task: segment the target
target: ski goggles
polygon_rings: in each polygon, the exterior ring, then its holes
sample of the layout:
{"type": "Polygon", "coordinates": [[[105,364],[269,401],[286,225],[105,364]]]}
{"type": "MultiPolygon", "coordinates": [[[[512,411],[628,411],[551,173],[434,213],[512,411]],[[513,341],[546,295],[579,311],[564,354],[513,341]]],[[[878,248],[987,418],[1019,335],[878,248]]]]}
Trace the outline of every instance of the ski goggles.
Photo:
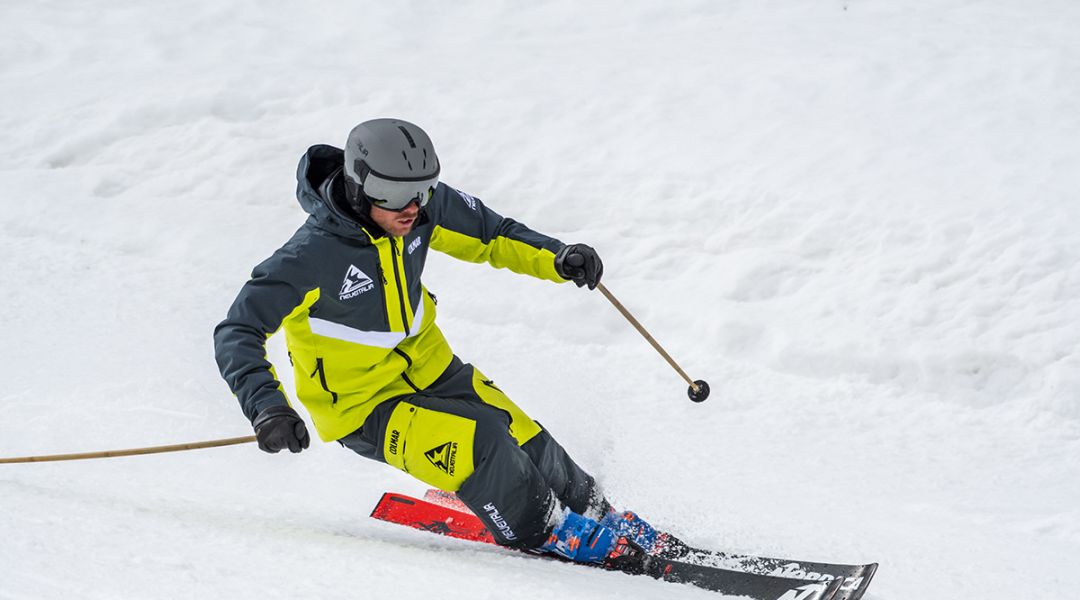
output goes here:
{"type": "Polygon", "coordinates": [[[396,211],[404,210],[410,203],[417,202],[420,207],[424,207],[433,195],[439,179],[439,170],[432,175],[421,178],[401,178],[382,176],[369,169],[365,169],[367,173],[362,173],[362,186],[364,195],[371,201],[373,205],[385,210],[396,211]]]}

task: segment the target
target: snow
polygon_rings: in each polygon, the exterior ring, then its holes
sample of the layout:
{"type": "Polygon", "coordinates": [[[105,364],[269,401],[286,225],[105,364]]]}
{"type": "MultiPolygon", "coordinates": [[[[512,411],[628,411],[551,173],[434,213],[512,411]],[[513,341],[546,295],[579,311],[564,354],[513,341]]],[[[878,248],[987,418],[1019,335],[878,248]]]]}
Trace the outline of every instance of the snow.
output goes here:
{"type": "MultiPolygon", "coordinates": [[[[550,430],[619,502],[699,545],[820,560],[882,563],[867,598],[1073,598],[1070,575],[1080,551],[1080,200],[1080,37],[1080,4],[1067,0],[620,2],[221,2],[114,2],[8,2],[0,6],[0,299],[3,309],[0,457],[112,449],[246,435],[251,431],[213,365],[211,333],[252,267],[285,240],[305,217],[293,198],[295,162],[311,143],[341,144],[352,125],[369,118],[398,115],[428,129],[444,162],[443,179],[547,234],[595,246],[606,261],[605,282],[692,376],[710,381],[713,396],[700,406],[686,401],[684,384],[600,295],[432,255],[425,276],[440,300],[440,323],[458,354],[477,365],[550,430]]],[[[707,592],[522,557],[376,522],[366,516],[383,490],[422,493],[422,483],[328,443],[298,455],[265,455],[251,445],[168,455],[0,467],[0,598],[296,598],[349,596],[419,598],[716,598],[707,592]]],[[[287,365],[282,340],[274,338],[270,357],[287,365]]]]}

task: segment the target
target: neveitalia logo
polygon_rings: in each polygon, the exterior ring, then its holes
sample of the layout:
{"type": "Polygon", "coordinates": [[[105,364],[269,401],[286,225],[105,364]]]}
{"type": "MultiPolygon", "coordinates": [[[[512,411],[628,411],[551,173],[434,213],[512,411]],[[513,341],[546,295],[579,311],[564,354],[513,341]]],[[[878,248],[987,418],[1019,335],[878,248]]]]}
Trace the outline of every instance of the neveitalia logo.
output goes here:
{"type": "Polygon", "coordinates": [[[371,290],[374,286],[374,281],[361,270],[354,265],[350,265],[344,280],[339,296],[339,300],[345,300],[353,298],[367,291],[371,290]]]}
{"type": "Polygon", "coordinates": [[[477,202],[476,198],[464,192],[457,189],[458,193],[465,202],[473,211],[477,211],[477,202]]]}
{"type": "Polygon", "coordinates": [[[437,447],[425,452],[425,457],[436,467],[451,476],[455,474],[455,468],[456,456],[458,444],[455,442],[447,442],[437,447]]]}

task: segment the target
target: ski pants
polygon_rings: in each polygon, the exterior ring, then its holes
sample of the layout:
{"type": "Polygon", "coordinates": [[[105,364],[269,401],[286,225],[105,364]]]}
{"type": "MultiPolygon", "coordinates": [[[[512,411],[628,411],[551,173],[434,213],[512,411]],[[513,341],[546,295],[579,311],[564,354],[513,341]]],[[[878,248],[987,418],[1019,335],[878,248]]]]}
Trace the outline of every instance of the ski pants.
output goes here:
{"type": "Polygon", "coordinates": [[[597,519],[608,506],[592,477],[579,467],[544,428],[530,418],[478,370],[455,357],[446,371],[429,388],[381,403],[358,430],[338,441],[364,457],[387,463],[438,489],[454,492],[482,520],[501,545],[532,549],[543,544],[549,535],[554,517],[564,506],[597,519]]]}

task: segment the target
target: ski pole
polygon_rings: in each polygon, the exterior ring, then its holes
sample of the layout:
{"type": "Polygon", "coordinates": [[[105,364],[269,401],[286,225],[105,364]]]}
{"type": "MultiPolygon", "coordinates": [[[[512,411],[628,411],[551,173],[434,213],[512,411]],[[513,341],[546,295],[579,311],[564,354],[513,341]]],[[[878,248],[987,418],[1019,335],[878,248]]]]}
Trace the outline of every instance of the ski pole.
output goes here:
{"type": "Polygon", "coordinates": [[[703,402],[709,395],[710,389],[707,382],[703,380],[692,380],[676,362],[645,329],[633,316],[611,293],[602,283],[597,283],[597,288],[614,306],[638,331],[684,380],[689,384],[688,393],[689,398],[695,402],[703,402]]]}
{"type": "Polygon", "coordinates": [[[245,436],[182,444],[148,447],[108,451],[70,454],[62,454],[9,458],[0,458],[0,463],[23,463],[61,461],[106,458],[137,455],[174,452],[241,444],[255,442],[256,436],[245,436]]]}

